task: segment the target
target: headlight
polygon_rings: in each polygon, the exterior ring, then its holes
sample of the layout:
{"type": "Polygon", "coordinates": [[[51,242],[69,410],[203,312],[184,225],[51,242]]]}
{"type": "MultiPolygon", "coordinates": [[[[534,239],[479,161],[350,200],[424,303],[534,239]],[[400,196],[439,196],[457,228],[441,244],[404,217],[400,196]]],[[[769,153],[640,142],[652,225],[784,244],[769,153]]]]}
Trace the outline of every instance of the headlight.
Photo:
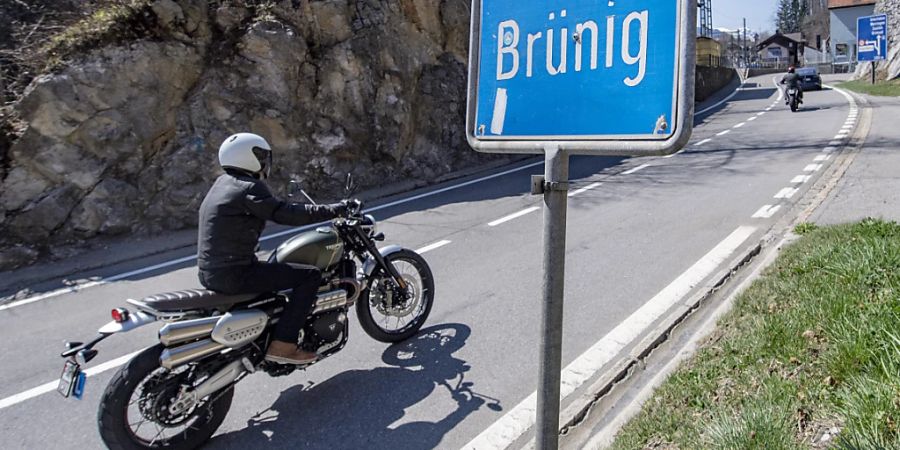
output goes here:
{"type": "Polygon", "coordinates": [[[362,222],[362,227],[369,235],[373,235],[377,233],[377,223],[373,215],[366,214],[362,222]]]}

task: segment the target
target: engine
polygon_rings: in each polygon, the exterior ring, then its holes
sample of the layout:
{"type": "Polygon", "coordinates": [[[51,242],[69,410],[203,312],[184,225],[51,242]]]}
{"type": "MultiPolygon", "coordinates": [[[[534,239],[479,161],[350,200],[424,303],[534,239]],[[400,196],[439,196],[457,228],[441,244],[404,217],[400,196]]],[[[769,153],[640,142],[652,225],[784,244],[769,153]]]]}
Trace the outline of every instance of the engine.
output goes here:
{"type": "Polygon", "coordinates": [[[341,309],[313,315],[304,328],[303,333],[303,347],[308,350],[315,351],[321,354],[329,350],[342,344],[346,340],[348,325],[346,310],[341,309]]]}

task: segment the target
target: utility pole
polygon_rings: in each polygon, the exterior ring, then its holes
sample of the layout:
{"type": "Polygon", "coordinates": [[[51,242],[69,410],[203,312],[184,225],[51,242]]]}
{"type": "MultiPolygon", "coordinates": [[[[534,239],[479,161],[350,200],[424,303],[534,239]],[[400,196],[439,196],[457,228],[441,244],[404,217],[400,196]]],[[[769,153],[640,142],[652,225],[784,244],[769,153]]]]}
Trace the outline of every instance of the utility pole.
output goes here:
{"type": "Polygon", "coordinates": [[[744,65],[745,67],[749,65],[748,60],[749,54],[748,56],[747,39],[747,28],[746,17],[743,20],[743,37],[742,50],[744,65]]]}

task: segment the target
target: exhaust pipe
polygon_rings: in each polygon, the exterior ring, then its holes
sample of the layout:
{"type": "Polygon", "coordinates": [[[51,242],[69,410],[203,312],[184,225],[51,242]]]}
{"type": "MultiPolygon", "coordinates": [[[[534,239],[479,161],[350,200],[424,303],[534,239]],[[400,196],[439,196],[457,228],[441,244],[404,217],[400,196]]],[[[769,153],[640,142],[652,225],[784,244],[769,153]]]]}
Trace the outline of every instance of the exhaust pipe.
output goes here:
{"type": "Polygon", "coordinates": [[[221,351],[227,348],[226,346],[213,341],[210,339],[204,339],[199,341],[172,348],[166,348],[162,353],[160,357],[160,365],[165,368],[171,370],[182,365],[202,358],[221,351]]]}
{"type": "Polygon", "coordinates": [[[210,335],[221,316],[211,317],[165,324],[159,331],[159,340],[164,346],[168,347],[201,338],[210,335]]]}

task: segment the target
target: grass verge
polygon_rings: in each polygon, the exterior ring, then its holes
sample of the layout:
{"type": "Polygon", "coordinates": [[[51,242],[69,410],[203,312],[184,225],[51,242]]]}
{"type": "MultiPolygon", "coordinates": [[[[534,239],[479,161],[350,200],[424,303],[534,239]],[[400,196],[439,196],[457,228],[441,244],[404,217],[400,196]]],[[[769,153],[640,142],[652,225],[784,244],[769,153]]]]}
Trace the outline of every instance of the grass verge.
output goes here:
{"type": "Polygon", "coordinates": [[[868,219],[856,224],[822,228],[811,226],[800,227],[803,237],[784,251],[763,276],[737,298],[734,310],[721,320],[716,331],[697,354],[674,373],[645,404],[642,412],[622,429],[614,445],[614,449],[796,449],[809,448],[900,449],[900,227],[899,223],[868,219]]]}
{"type": "Polygon", "coordinates": [[[849,81],[837,84],[838,87],[850,90],[859,93],[878,96],[900,96],[900,79],[894,79],[896,80],[884,81],[879,81],[873,85],[870,81],[858,80],[849,81]]]}

